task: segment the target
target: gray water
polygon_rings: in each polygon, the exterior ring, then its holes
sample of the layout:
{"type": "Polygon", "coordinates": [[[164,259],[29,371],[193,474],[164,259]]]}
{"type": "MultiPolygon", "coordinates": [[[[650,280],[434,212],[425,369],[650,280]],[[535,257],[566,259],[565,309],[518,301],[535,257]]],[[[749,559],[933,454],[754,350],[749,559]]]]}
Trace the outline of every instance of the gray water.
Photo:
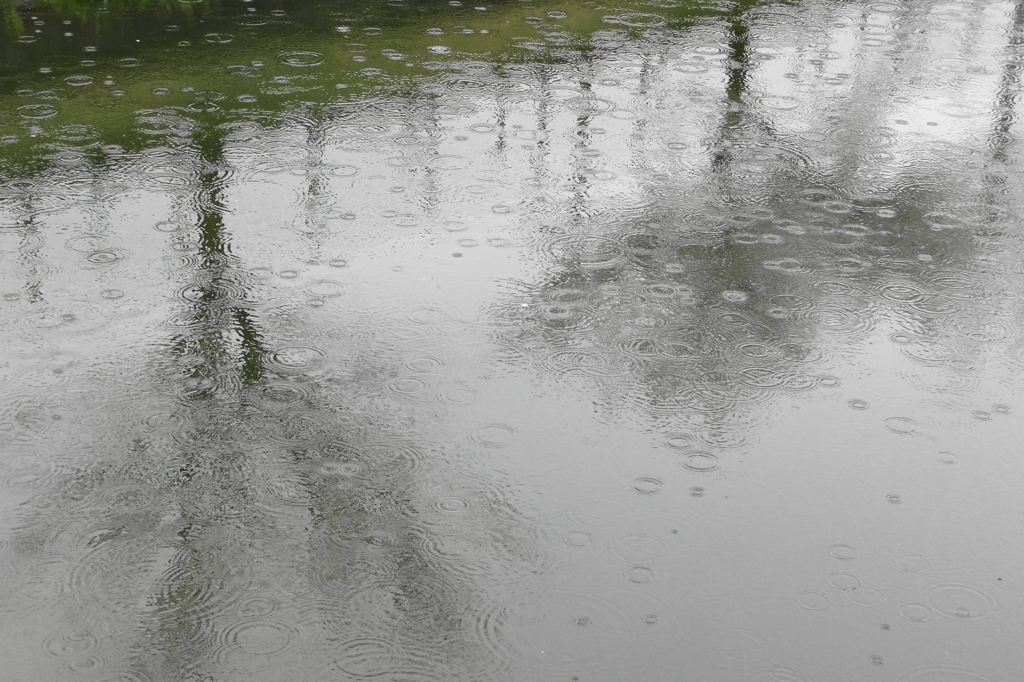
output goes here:
{"type": "Polygon", "coordinates": [[[1024,283],[1019,103],[1024,62],[1024,2],[965,2],[513,2],[485,5],[400,0],[117,3],[6,1],[0,52],[0,679],[97,682],[368,681],[1003,682],[1024,673],[1024,507],[1022,290],[1024,283]]]}

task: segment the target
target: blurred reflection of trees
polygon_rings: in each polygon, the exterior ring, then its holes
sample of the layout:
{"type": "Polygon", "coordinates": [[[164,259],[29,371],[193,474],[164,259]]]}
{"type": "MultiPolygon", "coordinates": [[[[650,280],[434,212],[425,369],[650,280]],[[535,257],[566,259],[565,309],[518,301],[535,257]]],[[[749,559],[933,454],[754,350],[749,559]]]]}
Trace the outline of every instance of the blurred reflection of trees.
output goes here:
{"type": "MultiPolygon", "coordinates": [[[[757,41],[787,26],[750,17],[770,3],[738,2],[724,9],[679,10],[689,28],[714,29],[710,49],[724,46],[724,67],[706,67],[701,81],[672,81],[683,58],[671,50],[671,28],[587,41],[552,38],[557,47],[581,48],[566,64],[548,54],[527,64],[528,96],[455,93],[467,103],[493,105],[499,133],[479,163],[516,164],[508,132],[513,116],[529,117],[539,137],[527,158],[531,183],[508,185],[527,208],[522,231],[536,248],[537,275],[491,308],[503,357],[600,391],[614,420],[642,414],[667,433],[682,432],[711,447],[746,443],[776,397],[830,389],[843,358],[879,334],[903,333],[909,341],[933,338],[950,319],[978,325],[986,313],[974,310],[962,276],[976,271],[980,251],[963,225],[998,222],[999,198],[975,167],[902,164],[892,156],[917,154],[916,141],[890,143],[881,157],[871,138],[902,139],[881,124],[916,73],[897,66],[898,50],[872,58],[891,80],[849,86],[857,105],[830,110],[835,95],[808,95],[802,109],[789,109],[794,91],[765,75],[767,60],[753,59],[757,41]],[[604,113],[597,88],[616,62],[634,64],[643,106],[605,142],[595,130],[604,113]],[[594,150],[626,167],[619,179],[594,160],[594,150]],[[678,131],[688,106],[702,114],[691,130],[678,131]],[[949,205],[973,200],[973,224],[949,205]],[[557,87],[573,91],[572,108],[556,97],[557,87]]],[[[361,372],[324,369],[327,353],[362,341],[355,324],[335,330],[312,318],[295,292],[272,304],[262,299],[263,285],[235,250],[246,238],[230,230],[225,195],[242,183],[229,160],[229,126],[235,115],[279,127],[304,157],[298,230],[316,260],[334,203],[347,200],[380,210],[381,200],[333,195],[326,175],[337,91],[309,92],[310,103],[286,102],[245,113],[173,105],[163,111],[194,125],[167,146],[188,185],[171,242],[182,246],[184,282],[177,290],[170,338],[149,339],[142,386],[128,386],[141,403],[157,392],[171,405],[159,434],[141,426],[150,415],[132,414],[119,423],[107,448],[130,461],[103,460],[42,496],[21,532],[19,548],[28,553],[45,544],[84,543],[87,570],[109,577],[108,604],[94,603],[88,586],[78,586],[79,606],[110,632],[129,633],[137,668],[168,677],[263,664],[263,658],[226,636],[238,618],[264,622],[261,636],[296,653],[283,664],[303,668],[302,653],[378,633],[403,649],[412,673],[443,651],[446,669],[472,675],[492,667],[488,653],[466,637],[464,615],[494,575],[469,577],[424,549],[453,526],[424,522],[426,503],[449,473],[429,456],[416,434],[390,429],[392,414],[350,413],[347,398],[377,391],[399,359],[374,346],[361,372]],[[154,501],[130,513],[112,512],[94,500],[114,485],[129,485],[154,501]],[[319,633],[299,637],[284,622],[319,633]]],[[[351,127],[401,123],[416,133],[443,129],[437,81],[427,90],[414,78],[368,102],[345,100],[351,127]],[[384,100],[392,113],[373,112],[384,100]]],[[[1007,163],[1020,81],[1010,47],[995,91],[991,160],[1007,163]]],[[[489,506],[478,537],[499,548],[493,566],[520,560],[500,541],[520,520],[506,499],[489,506]]],[[[444,217],[443,180],[425,163],[406,175],[425,214],[444,217]]],[[[965,333],[940,361],[968,361],[984,352],[976,338],[965,333]]],[[[928,11],[907,10],[896,39],[924,29],[928,11]]],[[[485,64],[488,85],[512,82],[508,62],[485,64]]],[[[37,227],[20,223],[23,259],[32,259],[37,227]]],[[[438,156],[439,134],[422,146],[413,163],[438,156]]],[[[799,10],[831,17],[833,3],[804,3],[799,10]]],[[[129,124],[108,134],[139,137],[134,104],[129,124]]],[[[23,197],[2,204],[9,213],[33,213],[23,197]]],[[[51,164],[40,182],[59,183],[65,171],[51,164]]],[[[1010,40],[1015,46],[1024,15],[1018,2],[1010,40]]],[[[379,157],[392,149],[383,141],[369,151],[379,157]]],[[[36,297],[42,279],[26,279],[36,297]]],[[[4,11],[11,31],[19,15],[4,11]]],[[[367,327],[387,321],[367,315],[367,327]]]]}

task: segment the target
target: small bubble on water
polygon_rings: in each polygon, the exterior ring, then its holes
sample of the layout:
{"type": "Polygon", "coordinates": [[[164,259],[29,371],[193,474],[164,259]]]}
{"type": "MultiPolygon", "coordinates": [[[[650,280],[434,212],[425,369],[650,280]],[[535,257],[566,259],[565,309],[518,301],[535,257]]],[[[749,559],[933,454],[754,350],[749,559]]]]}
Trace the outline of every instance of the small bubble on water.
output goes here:
{"type": "Polygon", "coordinates": [[[642,477],[634,480],[633,485],[633,489],[637,492],[643,494],[653,494],[658,492],[662,488],[662,483],[659,479],[651,477],[642,477]]]}
{"type": "Polygon", "coordinates": [[[883,664],[883,657],[875,655],[870,657],[870,661],[872,665],[879,666],[883,664]]]}
{"type": "Polygon", "coordinates": [[[98,265],[105,265],[114,263],[121,259],[120,255],[114,251],[98,250],[87,255],[86,258],[90,263],[98,265]]]}
{"type": "Polygon", "coordinates": [[[654,577],[653,570],[647,567],[641,566],[635,566],[625,571],[625,577],[631,582],[637,584],[647,584],[653,581],[654,577]]]}
{"type": "Polygon", "coordinates": [[[914,622],[925,622],[931,619],[932,615],[932,609],[923,604],[911,602],[907,602],[899,606],[898,611],[899,615],[906,620],[914,622]]]}
{"type": "MultiPolygon", "coordinates": [[[[704,488],[700,487],[691,487],[689,490],[690,495],[696,497],[702,497],[706,494],[704,488]]],[[[675,532],[677,531],[672,531],[675,532]]]]}
{"type": "Polygon", "coordinates": [[[849,591],[857,589],[861,584],[859,578],[850,574],[842,573],[832,573],[826,580],[827,584],[834,589],[841,591],[849,591]]]}
{"type": "Polygon", "coordinates": [[[448,514],[457,514],[463,512],[472,505],[468,499],[458,496],[448,496],[437,499],[432,505],[433,510],[448,514]]]}
{"type": "Polygon", "coordinates": [[[678,450],[685,450],[693,445],[693,440],[690,436],[683,434],[671,434],[665,438],[664,443],[667,447],[678,450]]]}
{"type": "Polygon", "coordinates": [[[898,434],[905,435],[916,433],[917,428],[917,423],[911,419],[903,417],[893,417],[885,420],[886,427],[891,431],[898,434]]]}
{"type": "Polygon", "coordinates": [[[852,560],[856,557],[856,552],[851,546],[843,544],[836,544],[829,547],[828,554],[834,559],[846,561],[852,560]]]}
{"type": "Polygon", "coordinates": [[[796,601],[799,607],[806,610],[815,611],[822,611],[829,608],[831,601],[827,596],[819,592],[813,591],[804,591],[797,596],[796,601]]]}
{"type": "Polygon", "coordinates": [[[898,556],[894,560],[896,567],[903,571],[910,573],[923,573],[929,571],[932,567],[932,563],[930,559],[920,554],[909,553],[898,556]]]}
{"type": "Polygon", "coordinates": [[[708,452],[692,452],[687,454],[682,458],[681,465],[685,468],[692,471],[703,472],[713,471],[719,468],[718,456],[708,452]]]}
{"type": "Polygon", "coordinates": [[[948,451],[941,451],[935,458],[940,462],[946,464],[952,464],[956,463],[956,454],[948,451]]]}
{"type": "Polygon", "coordinates": [[[658,619],[657,615],[653,614],[645,614],[642,619],[644,623],[649,625],[653,625],[658,623],[658,619]]]}
{"type": "Polygon", "coordinates": [[[574,547],[585,547],[591,545],[594,541],[593,535],[584,531],[571,531],[562,537],[562,542],[567,545],[574,547]]]}
{"type": "Polygon", "coordinates": [[[475,444],[490,448],[501,448],[506,446],[511,443],[515,435],[515,429],[505,424],[490,424],[478,428],[474,430],[468,435],[468,439],[475,444]]]}
{"type": "Polygon", "coordinates": [[[901,496],[897,494],[888,494],[886,500],[891,504],[901,504],[902,500],[901,496]]]}
{"type": "Polygon", "coordinates": [[[973,415],[975,418],[981,421],[987,421],[991,420],[992,416],[990,412],[980,410],[974,412],[973,415]]]}
{"type": "Polygon", "coordinates": [[[360,467],[358,464],[349,462],[323,462],[317,471],[322,475],[327,476],[354,476],[360,473],[360,467]]]}
{"type": "Polygon", "coordinates": [[[859,399],[849,400],[848,404],[850,408],[858,410],[866,410],[869,406],[869,402],[859,399]]]}

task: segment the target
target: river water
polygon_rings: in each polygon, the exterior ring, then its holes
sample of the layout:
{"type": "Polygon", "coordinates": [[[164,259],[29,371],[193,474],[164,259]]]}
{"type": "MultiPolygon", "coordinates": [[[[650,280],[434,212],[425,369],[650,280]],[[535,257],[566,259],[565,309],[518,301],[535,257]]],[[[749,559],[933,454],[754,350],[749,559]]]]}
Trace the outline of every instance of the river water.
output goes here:
{"type": "Polygon", "coordinates": [[[431,0],[112,2],[0,3],[0,655],[6,680],[107,682],[374,681],[1000,682],[1021,678],[1024,634],[1024,388],[1022,176],[1018,112],[1024,56],[1024,2],[653,1],[460,3],[431,0]]]}

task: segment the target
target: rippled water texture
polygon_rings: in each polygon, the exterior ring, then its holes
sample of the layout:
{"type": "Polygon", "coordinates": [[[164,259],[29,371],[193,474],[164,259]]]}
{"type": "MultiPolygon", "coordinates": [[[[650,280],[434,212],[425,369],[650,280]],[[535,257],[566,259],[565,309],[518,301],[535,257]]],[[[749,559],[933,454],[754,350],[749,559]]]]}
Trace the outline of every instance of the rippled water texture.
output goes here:
{"type": "Polygon", "coordinates": [[[3,680],[110,682],[412,681],[999,682],[1021,679],[1024,584],[1024,335],[1020,107],[1024,2],[638,1],[461,3],[438,0],[172,0],[166,1],[0,0],[0,656],[3,680]]]}

